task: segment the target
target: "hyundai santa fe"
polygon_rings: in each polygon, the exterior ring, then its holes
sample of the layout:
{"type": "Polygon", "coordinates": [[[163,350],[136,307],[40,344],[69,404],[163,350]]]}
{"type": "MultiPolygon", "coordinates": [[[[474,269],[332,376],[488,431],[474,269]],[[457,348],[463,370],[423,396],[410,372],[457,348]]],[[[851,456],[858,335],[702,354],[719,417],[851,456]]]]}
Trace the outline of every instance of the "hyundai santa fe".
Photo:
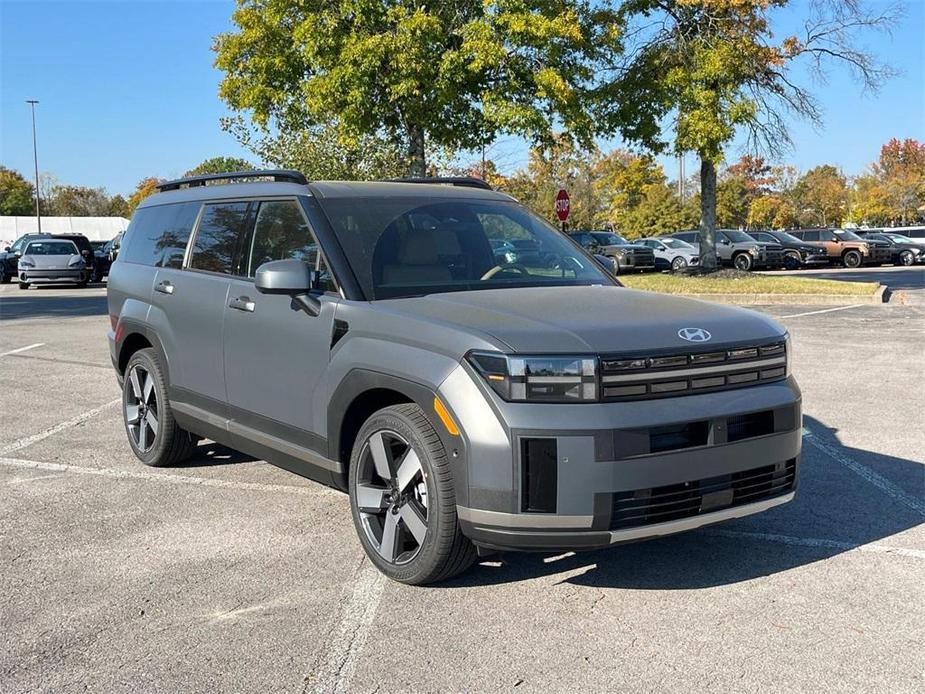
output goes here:
{"type": "Polygon", "coordinates": [[[471,178],[417,182],[311,182],[292,171],[266,171],[190,178],[164,184],[136,210],[108,280],[111,357],[123,390],[124,424],[132,451],[145,465],[172,465],[192,456],[201,437],[216,441],[348,493],[358,539],[373,563],[390,578],[410,584],[434,583],[464,571],[477,557],[501,550],[578,550],[658,537],[763,511],[788,502],[794,497],[801,450],[801,393],[790,372],[791,349],[787,332],[770,318],[752,311],[624,288],[578,245],[509,197],[471,178]]]}

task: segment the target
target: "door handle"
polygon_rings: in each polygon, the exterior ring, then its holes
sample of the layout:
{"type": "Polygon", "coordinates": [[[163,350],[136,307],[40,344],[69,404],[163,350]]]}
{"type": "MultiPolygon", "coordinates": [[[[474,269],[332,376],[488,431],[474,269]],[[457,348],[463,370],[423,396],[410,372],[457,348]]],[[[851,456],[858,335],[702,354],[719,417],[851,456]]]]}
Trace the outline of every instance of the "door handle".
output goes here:
{"type": "Polygon", "coordinates": [[[167,280],[163,280],[155,286],[155,290],[161,293],[170,295],[174,293],[175,286],[167,280]]]}
{"type": "Polygon", "coordinates": [[[230,308],[247,312],[255,312],[256,303],[246,296],[242,296],[240,297],[236,297],[230,300],[229,305],[230,308]]]}

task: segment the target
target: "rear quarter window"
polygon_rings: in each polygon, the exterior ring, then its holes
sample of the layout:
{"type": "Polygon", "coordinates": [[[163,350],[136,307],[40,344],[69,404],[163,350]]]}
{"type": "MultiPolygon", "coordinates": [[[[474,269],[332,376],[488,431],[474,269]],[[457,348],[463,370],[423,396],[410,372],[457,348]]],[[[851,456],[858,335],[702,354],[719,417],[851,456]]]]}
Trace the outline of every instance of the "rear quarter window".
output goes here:
{"type": "Polygon", "coordinates": [[[120,250],[119,261],[134,263],[159,267],[181,268],[188,241],[201,205],[198,201],[154,206],[143,208],[136,212],[127,231],[120,250]]]}

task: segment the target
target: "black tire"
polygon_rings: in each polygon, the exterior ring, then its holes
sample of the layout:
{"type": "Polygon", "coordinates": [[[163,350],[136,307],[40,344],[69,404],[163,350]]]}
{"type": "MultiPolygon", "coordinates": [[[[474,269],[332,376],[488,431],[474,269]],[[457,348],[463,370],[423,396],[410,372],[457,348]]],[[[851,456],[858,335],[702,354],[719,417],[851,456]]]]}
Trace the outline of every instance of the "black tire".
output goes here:
{"type": "Polygon", "coordinates": [[[671,262],[671,271],[676,272],[680,271],[686,268],[688,264],[686,259],[680,256],[674,258],[671,262]]]}
{"type": "Polygon", "coordinates": [[[842,260],[844,267],[853,269],[860,267],[863,261],[860,251],[854,250],[847,250],[842,256],[842,260]]]}
{"type": "MultiPolygon", "coordinates": [[[[395,581],[411,585],[423,585],[445,580],[461,573],[470,567],[476,557],[475,547],[461,532],[456,512],[456,499],[450,463],[441,440],[421,409],[415,403],[389,406],[373,414],[365,423],[356,438],[350,460],[349,489],[352,517],[363,548],[372,563],[384,574],[395,581]],[[424,505],[419,500],[391,501],[387,498],[378,505],[388,504],[384,512],[368,513],[369,509],[361,512],[358,501],[359,487],[372,488],[375,483],[370,479],[371,447],[374,438],[395,435],[405,441],[405,451],[413,451],[421,465],[415,495],[423,482],[426,489],[424,505]],[[425,532],[422,543],[412,537],[407,523],[399,528],[400,519],[394,519],[398,544],[393,544],[393,561],[386,560],[380,550],[385,538],[384,520],[390,515],[399,516],[399,505],[404,510],[412,504],[420,511],[426,511],[425,532]],[[409,542],[415,547],[405,561],[399,562],[404,555],[395,556],[397,547],[403,549],[409,542]],[[375,534],[378,530],[381,536],[377,544],[375,534]]],[[[390,455],[389,468],[398,468],[405,457],[393,461],[390,455]]]]}
{"type": "Polygon", "coordinates": [[[88,282],[87,281],[77,282],[76,287],[79,289],[83,289],[87,287],[88,286],[88,282]]]}
{"type": "Polygon", "coordinates": [[[30,283],[21,281],[18,283],[19,289],[24,290],[25,290],[29,289],[30,283]]]}
{"type": "Polygon", "coordinates": [[[609,256],[613,262],[614,270],[613,268],[613,273],[615,276],[620,274],[621,268],[619,261],[615,256],[609,256]]]}
{"type": "Polygon", "coordinates": [[[733,264],[736,269],[742,271],[750,271],[753,266],[753,261],[751,255],[745,252],[736,254],[733,258],[733,264]]]}
{"type": "Polygon", "coordinates": [[[785,252],[783,259],[783,267],[787,270],[795,270],[802,267],[802,261],[798,252],[795,251],[785,252]]]}
{"type": "Polygon", "coordinates": [[[915,262],[915,257],[911,250],[903,250],[899,256],[899,261],[901,265],[906,266],[912,266],[915,262]]]}
{"type": "MultiPolygon", "coordinates": [[[[123,421],[132,451],[141,462],[151,467],[165,467],[175,465],[189,458],[195,450],[199,438],[181,428],[174,419],[167,395],[167,387],[163,371],[153,349],[147,348],[135,352],[130,358],[126,367],[123,388],[123,421]],[[152,379],[153,392],[156,398],[153,409],[148,398],[148,408],[154,410],[157,426],[151,445],[142,447],[130,427],[129,411],[134,395],[134,387],[139,384],[144,391],[144,383],[133,384],[132,372],[140,376],[142,372],[152,379]]],[[[145,427],[145,422],[141,421],[141,426],[145,427]]],[[[151,431],[150,425],[145,431],[151,431]]]]}
{"type": "Polygon", "coordinates": [[[6,270],[0,267],[0,284],[7,284],[11,282],[12,276],[4,271],[6,270]]]}

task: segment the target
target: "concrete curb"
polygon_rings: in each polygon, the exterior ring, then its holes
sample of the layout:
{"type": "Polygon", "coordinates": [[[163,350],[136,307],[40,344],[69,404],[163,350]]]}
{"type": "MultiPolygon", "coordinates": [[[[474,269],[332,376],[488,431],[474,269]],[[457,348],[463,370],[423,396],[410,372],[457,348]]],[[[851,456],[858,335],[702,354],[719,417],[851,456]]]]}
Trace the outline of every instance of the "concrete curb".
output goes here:
{"type": "Polygon", "coordinates": [[[865,304],[884,304],[888,302],[891,294],[887,285],[880,285],[876,291],[870,295],[785,294],[770,294],[766,293],[752,294],[690,294],[678,295],[701,300],[740,305],[792,305],[803,306],[807,305],[834,306],[865,304]]]}

